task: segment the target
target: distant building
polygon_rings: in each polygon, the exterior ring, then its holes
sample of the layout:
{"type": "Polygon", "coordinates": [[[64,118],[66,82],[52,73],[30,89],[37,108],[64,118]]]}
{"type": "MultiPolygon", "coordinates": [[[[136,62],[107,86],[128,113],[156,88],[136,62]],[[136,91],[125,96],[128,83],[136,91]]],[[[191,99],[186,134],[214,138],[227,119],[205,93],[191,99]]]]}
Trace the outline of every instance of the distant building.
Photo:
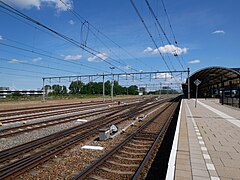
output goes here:
{"type": "Polygon", "coordinates": [[[7,87],[0,87],[0,90],[9,90],[11,88],[7,87]]]}
{"type": "Polygon", "coordinates": [[[14,93],[20,93],[21,95],[32,96],[38,96],[43,95],[43,90],[10,90],[10,88],[8,87],[0,87],[0,98],[5,98],[9,95],[13,94],[14,93]]]}

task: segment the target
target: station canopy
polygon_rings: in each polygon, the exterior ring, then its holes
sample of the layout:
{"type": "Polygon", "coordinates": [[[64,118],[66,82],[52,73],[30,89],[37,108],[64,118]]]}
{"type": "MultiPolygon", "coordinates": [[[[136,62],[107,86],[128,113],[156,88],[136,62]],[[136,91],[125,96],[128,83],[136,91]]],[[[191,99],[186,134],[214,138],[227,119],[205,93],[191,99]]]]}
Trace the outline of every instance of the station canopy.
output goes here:
{"type": "MultiPolygon", "coordinates": [[[[199,92],[199,97],[215,97],[219,96],[220,92],[220,91],[228,89],[240,89],[240,68],[236,68],[216,67],[208,67],[197,71],[190,76],[190,91],[191,97],[195,97],[196,86],[193,81],[197,80],[197,79],[201,81],[200,85],[198,86],[199,92]]],[[[187,94],[187,79],[185,84],[183,84],[183,90],[186,97],[187,94]]]]}

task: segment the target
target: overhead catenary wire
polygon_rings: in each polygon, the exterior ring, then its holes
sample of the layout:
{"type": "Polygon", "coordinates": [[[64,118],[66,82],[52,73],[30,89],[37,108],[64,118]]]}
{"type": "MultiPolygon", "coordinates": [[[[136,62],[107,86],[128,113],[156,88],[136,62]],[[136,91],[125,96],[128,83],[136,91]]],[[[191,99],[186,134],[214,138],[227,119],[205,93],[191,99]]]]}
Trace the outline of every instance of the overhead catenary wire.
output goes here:
{"type": "Polygon", "coordinates": [[[7,62],[11,62],[23,64],[35,67],[38,67],[48,69],[60,71],[64,72],[80,74],[79,72],[70,71],[63,69],[62,69],[51,67],[41,65],[29,63],[30,62],[25,62],[18,60],[14,62],[13,59],[3,58],[5,57],[0,57],[0,60],[7,61],[7,62]]]}
{"type": "Polygon", "coordinates": [[[5,69],[17,71],[27,72],[41,74],[52,75],[57,76],[54,74],[50,73],[46,73],[35,71],[28,70],[24,69],[14,68],[6,67],[2,67],[0,66],[1,69],[5,69]]]}
{"type": "Polygon", "coordinates": [[[28,16],[14,8],[7,4],[1,1],[0,2],[4,5],[0,5],[0,7],[25,19],[40,26],[45,29],[46,29],[54,34],[67,41],[79,47],[90,54],[94,56],[95,56],[100,59],[104,62],[117,69],[123,72],[126,72],[124,71],[113,64],[109,62],[105,59],[97,55],[102,52],[99,52],[97,51],[89,47],[85,46],[84,46],[75,40],[54,30],[28,16]],[[96,54],[96,52],[99,53],[97,54],[96,54]]]}
{"type": "MultiPolygon", "coordinates": [[[[76,44],[78,42],[73,42],[73,44],[76,44]]],[[[117,68],[115,69],[120,69],[118,67],[114,66],[115,67],[117,68]]],[[[21,62],[21,64],[27,64],[22,62],[21,62]]],[[[127,72],[122,71],[125,73],[127,72]]],[[[78,44],[77,44],[78,46],[80,45],[78,44]]],[[[95,54],[94,54],[94,55],[98,56],[95,54]]],[[[69,40],[68,38],[67,40],[69,40]]],[[[69,39],[71,40],[73,39],[69,39]]],[[[85,48],[84,50],[86,50],[85,48]]],[[[39,65],[38,67],[40,67],[39,65]]],[[[47,27],[47,29],[48,29],[48,28],[47,27]]],[[[71,41],[71,42],[72,42],[73,41],[71,41]]],[[[87,46],[87,48],[88,48],[88,47],[87,46]]],[[[23,49],[23,48],[22,47],[22,49],[23,49]]],[[[31,52],[32,52],[32,51],[31,50],[31,52]]],[[[92,54],[93,54],[93,53],[92,52],[92,54]]],[[[100,59],[101,59],[101,58],[100,57],[100,59]]],[[[19,61],[19,63],[20,63],[20,62],[19,61]]],[[[29,64],[29,63],[28,62],[28,64],[29,64]]],[[[41,65],[41,67],[42,67],[42,66],[41,65]]]]}
{"type": "MultiPolygon", "coordinates": [[[[85,66],[85,67],[96,70],[100,71],[98,70],[105,72],[109,72],[98,68],[97,68],[87,65],[86,65],[82,63],[77,63],[65,60],[65,62],[70,63],[77,65],[85,66]]],[[[6,12],[3,13],[5,13],[14,18],[15,18],[23,23],[26,23],[28,25],[38,29],[39,30],[45,33],[50,34],[49,32],[44,30],[32,25],[31,24],[21,20],[21,19],[18,18],[13,16],[10,14],[6,12]]],[[[2,39],[6,39],[13,42],[26,46],[32,48],[32,47],[25,44],[21,42],[16,41],[5,37],[6,36],[2,36],[2,39]]],[[[50,53],[46,51],[38,48],[33,48],[47,53],[50,53]]],[[[32,50],[27,50],[28,52],[31,51],[31,53],[37,54],[36,53],[36,52],[32,50]]],[[[56,57],[52,57],[55,59],[56,59],[56,57]]]]}
{"type": "MultiPolygon", "coordinates": [[[[148,1],[149,0],[145,0],[145,1],[147,5],[149,10],[157,23],[163,33],[164,36],[169,44],[169,45],[173,45],[172,44],[168,37],[167,36],[167,35],[160,23],[157,17],[148,1]]],[[[181,62],[178,57],[178,53],[174,53],[174,58],[175,56],[181,66],[184,71],[184,68],[181,62]]],[[[176,42],[176,41],[174,38],[175,42],[176,42]]]]}
{"type": "MultiPolygon", "coordinates": [[[[69,7],[63,0],[58,0],[64,5],[65,5],[68,10],[79,20],[82,24],[87,22],[89,26],[93,28],[96,32],[100,34],[111,42],[115,45],[122,50],[131,57],[139,62],[140,62],[146,66],[150,67],[152,69],[156,69],[152,67],[142,61],[138,58],[135,57],[129,52],[124,48],[119,45],[119,44],[114,41],[109,37],[98,29],[92,24],[83,17],[78,13],[77,12],[70,8],[69,7]]],[[[109,49],[106,45],[91,29],[90,27],[89,30],[103,45],[104,45],[109,49]]],[[[135,71],[140,71],[134,68],[129,68],[135,71]]],[[[128,65],[121,59],[124,63],[125,64],[124,66],[128,65]]],[[[112,49],[111,52],[113,52],[112,49]]]]}
{"type": "MultiPolygon", "coordinates": [[[[140,60],[137,62],[142,62],[145,66],[149,66],[149,65],[144,63],[139,59],[136,58],[132,55],[125,49],[121,47],[121,46],[106,35],[95,27],[95,26],[88,21],[80,15],[80,14],[73,10],[69,8],[69,6],[62,0],[58,0],[64,4],[69,11],[74,14],[74,15],[82,24],[86,23],[91,27],[98,33],[99,33],[107,39],[114,44],[119,48],[121,49],[126,53],[137,60],[140,60]]],[[[125,66],[125,67],[129,66],[110,49],[98,36],[88,27],[88,31],[90,31],[104,46],[111,52],[121,60],[125,63],[124,64],[112,58],[109,58],[116,62],[125,66]]],[[[139,72],[141,71],[131,67],[128,68],[137,72],[139,72]]],[[[96,51],[96,53],[100,53],[98,52],[96,51]]],[[[155,68],[150,67],[153,69],[155,68]]],[[[141,81],[142,83],[142,80],[138,80],[141,81]]]]}
{"type": "Polygon", "coordinates": [[[16,49],[27,52],[34,54],[35,54],[49,58],[53,59],[67,63],[74,64],[74,65],[78,65],[91,69],[97,70],[100,71],[98,70],[105,72],[109,72],[98,68],[93,67],[80,63],[78,63],[71,61],[66,60],[61,58],[46,54],[36,51],[27,49],[25,48],[15,46],[4,43],[1,43],[0,41],[0,45],[5,46],[16,49]]]}
{"type": "Polygon", "coordinates": [[[28,77],[33,78],[31,77],[37,78],[41,78],[43,77],[32,75],[31,76],[27,75],[17,74],[12,73],[0,72],[0,74],[8,75],[15,76],[19,77],[19,76],[23,77],[27,77],[30,78],[28,77]]]}
{"type": "MultiPolygon", "coordinates": [[[[172,27],[170,19],[165,5],[164,0],[161,0],[163,7],[164,11],[166,15],[169,26],[174,39],[174,41],[177,47],[179,47],[178,42],[176,39],[176,37],[172,27]]],[[[180,55],[180,56],[182,60],[185,65],[186,66],[187,66],[181,54],[180,55]]]]}
{"type": "Polygon", "coordinates": [[[167,63],[163,55],[160,51],[157,45],[157,44],[148,28],[144,20],[143,19],[143,18],[137,8],[133,1],[134,0],[130,0],[131,3],[133,7],[141,21],[145,28],[148,34],[154,45],[161,57],[164,62],[164,63],[169,71],[171,71],[168,64],[167,63]]]}

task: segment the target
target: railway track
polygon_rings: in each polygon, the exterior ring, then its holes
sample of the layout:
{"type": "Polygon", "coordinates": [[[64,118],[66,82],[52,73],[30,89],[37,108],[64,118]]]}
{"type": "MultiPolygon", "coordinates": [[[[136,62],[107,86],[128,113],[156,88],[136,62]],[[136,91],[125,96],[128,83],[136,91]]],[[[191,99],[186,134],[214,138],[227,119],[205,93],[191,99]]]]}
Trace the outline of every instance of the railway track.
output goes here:
{"type": "Polygon", "coordinates": [[[149,166],[150,168],[151,161],[154,157],[161,143],[163,137],[167,129],[176,110],[179,103],[174,101],[173,102],[162,108],[158,114],[145,123],[134,132],[108,152],[98,160],[73,178],[74,180],[81,179],[139,179],[145,179],[149,166]]]}
{"type": "MultiPolygon", "coordinates": [[[[106,104],[113,103],[109,100],[104,101],[106,102],[99,101],[81,102],[70,103],[58,104],[52,105],[38,106],[23,108],[14,109],[0,110],[0,118],[5,117],[13,116],[36,113],[51,111],[64,109],[67,108],[81,107],[93,105],[106,104]]],[[[140,100],[140,98],[132,98],[130,99],[118,99],[118,101],[128,102],[133,101],[140,100]]]]}
{"type": "Polygon", "coordinates": [[[44,120],[39,122],[21,125],[8,128],[7,128],[0,130],[0,138],[4,138],[8,137],[22,133],[28,132],[39,129],[57,125],[70,122],[72,121],[76,121],[79,119],[85,118],[98,115],[101,114],[107,113],[113,111],[121,106],[116,106],[114,107],[109,107],[94,109],[94,111],[79,113],[75,115],[71,115],[59,118],[56,118],[48,120],[44,120]]]}
{"type": "MultiPolygon", "coordinates": [[[[116,107],[124,106],[126,104],[117,105],[115,102],[114,106],[112,103],[104,103],[106,104],[95,105],[97,104],[92,104],[92,106],[87,105],[82,107],[78,107],[77,109],[73,109],[69,110],[68,109],[64,109],[59,112],[53,112],[45,113],[37,115],[35,115],[37,114],[18,117],[12,117],[0,120],[0,122],[4,124],[16,122],[20,121],[24,121],[24,124],[19,124],[15,126],[7,127],[1,127],[0,130],[0,138],[4,138],[8,137],[22,133],[28,132],[39,129],[57,125],[77,120],[80,118],[85,118],[103,113],[106,113],[112,110],[116,109],[116,107]],[[26,123],[30,120],[34,120],[35,122],[26,123]],[[88,111],[86,112],[83,111],[88,111]]],[[[127,102],[130,103],[136,103],[134,102],[127,102]]]]}
{"type": "MultiPolygon", "coordinates": [[[[0,152],[0,160],[1,164],[3,164],[0,168],[0,179],[12,176],[20,173],[50,158],[54,155],[59,153],[67,148],[71,147],[78,142],[91,136],[97,135],[98,130],[102,127],[108,125],[112,123],[117,123],[121,121],[125,120],[136,115],[140,113],[148,108],[156,106],[156,104],[149,105],[148,103],[153,99],[148,99],[138,103],[126,105],[115,111],[93,121],[88,122],[83,124],[51,135],[13,148],[6,150],[0,152]],[[29,156],[29,152],[32,152],[29,156]]],[[[163,101],[157,103],[163,103],[163,101]]]]}

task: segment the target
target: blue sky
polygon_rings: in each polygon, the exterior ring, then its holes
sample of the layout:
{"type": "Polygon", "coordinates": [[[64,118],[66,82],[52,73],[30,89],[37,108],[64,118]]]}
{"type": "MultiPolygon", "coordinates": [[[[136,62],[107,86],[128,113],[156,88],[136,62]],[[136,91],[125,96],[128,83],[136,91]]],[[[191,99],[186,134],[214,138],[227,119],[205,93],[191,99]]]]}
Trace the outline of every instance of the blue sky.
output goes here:
{"type": "MultiPolygon", "coordinates": [[[[184,0],[180,1],[170,0],[164,1],[178,45],[176,46],[162,5],[161,0],[148,0],[152,7],[164,31],[172,44],[169,44],[154,20],[144,0],[134,0],[136,5],[148,28],[157,44],[159,51],[155,47],[129,0],[109,0],[99,1],[85,0],[77,1],[63,0],[68,4],[68,8],[59,0],[3,0],[8,4],[50,28],[95,50],[95,55],[90,54],[78,47],[60,38],[48,31],[33,23],[23,19],[0,8],[0,73],[1,77],[0,86],[13,86],[19,89],[36,89],[42,86],[42,77],[104,73],[111,72],[109,67],[115,66],[114,72],[159,71],[169,70],[158,52],[161,52],[168,65],[170,70],[183,70],[189,67],[192,73],[202,68],[210,66],[240,67],[239,49],[240,15],[240,1],[234,0],[225,1],[221,0],[201,1],[184,0]],[[81,22],[72,12],[73,11],[77,13],[91,24],[81,22]],[[100,33],[96,29],[111,39],[111,41],[100,33]],[[178,58],[174,57],[174,53],[178,53],[178,58]],[[121,48],[112,42],[116,42],[121,48]]],[[[121,82],[125,84],[133,84],[152,83],[147,79],[137,82],[133,81],[121,82]]],[[[185,73],[181,79],[179,75],[173,80],[184,81],[185,73]]],[[[168,81],[173,82],[172,78],[167,74],[168,81]]],[[[153,82],[158,84],[161,78],[153,82]]],[[[162,73],[157,77],[163,77],[162,73]]]]}

